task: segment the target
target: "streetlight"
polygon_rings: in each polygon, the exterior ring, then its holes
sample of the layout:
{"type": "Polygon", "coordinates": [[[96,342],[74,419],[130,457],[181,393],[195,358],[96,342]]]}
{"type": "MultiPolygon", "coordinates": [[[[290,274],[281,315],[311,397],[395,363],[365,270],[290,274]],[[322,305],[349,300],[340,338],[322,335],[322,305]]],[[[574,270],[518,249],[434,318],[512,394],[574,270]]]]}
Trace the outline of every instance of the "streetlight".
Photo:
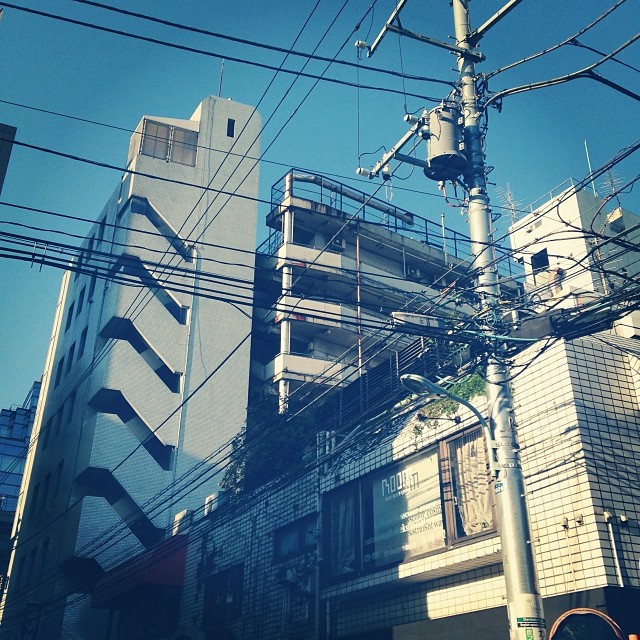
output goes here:
{"type": "MultiPolygon", "coordinates": [[[[494,439],[494,430],[477,409],[467,401],[423,377],[415,374],[405,374],[400,377],[401,383],[414,394],[419,393],[435,398],[447,397],[465,406],[474,414],[481,424],[489,452],[491,473],[496,480],[495,487],[504,574],[508,596],[515,592],[517,612],[509,609],[511,640],[542,640],[546,637],[541,598],[535,577],[535,567],[531,545],[531,533],[527,516],[523,475],[517,448],[511,445],[513,434],[499,433],[499,442],[494,439]]],[[[491,410],[490,424],[500,426],[500,421],[496,421],[496,405],[491,410]]],[[[514,426],[509,422],[510,428],[514,426]]]]}
{"type": "Polygon", "coordinates": [[[498,467],[496,457],[496,452],[497,448],[489,425],[478,409],[465,399],[443,388],[420,375],[414,374],[405,374],[400,376],[400,380],[404,387],[415,394],[426,394],[431,397],[436,398],[447,397],[455,401],[469,409],[477,418],[482,428],[489,456],[489,465],[491,473],[494,478],[498,478],[498,467]]]}

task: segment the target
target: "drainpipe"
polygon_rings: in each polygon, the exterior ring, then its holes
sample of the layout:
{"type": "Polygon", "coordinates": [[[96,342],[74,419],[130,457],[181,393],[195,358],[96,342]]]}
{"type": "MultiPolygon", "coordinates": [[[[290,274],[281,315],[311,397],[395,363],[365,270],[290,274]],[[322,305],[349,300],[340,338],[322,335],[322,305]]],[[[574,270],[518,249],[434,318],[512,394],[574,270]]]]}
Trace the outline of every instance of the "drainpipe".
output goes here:
{"type": "Polygon", "coordinates": [[[611,512],[605,511],[603,517],[607,525],[608,532],[611,545],[618,584],[620,587],[624,587],[624,583],[619,558],[617,547],[614,536],[612,522],[614,516],[611,512]]]}
{"type": "MultiPolygon", "coordinates": [[[[280,354],[290,354],[291,332],[291,323],[288,317],[286,310],[282,310],[283,318],[280,323],[280,354]]],[[[290,206],[286,206],[283,213],[282,223],[283,239],[283,245],[286,254],[286,246],[293,241],[293,212],[290,206]]],[[[281,300],[286,296],[291,295],[291,291],[293,280],[293,268],[285,262],[282,271],[282,283],[281,300]]],[[[286,412],[288,407],[289,387],[289,381],[283,378],[279,382],[279,413],[282,414],[286,412]]],[[[284,197],[285,201],[292,196],[293,177],[290,172],[285,179],[285,192],[284,197]]]]}

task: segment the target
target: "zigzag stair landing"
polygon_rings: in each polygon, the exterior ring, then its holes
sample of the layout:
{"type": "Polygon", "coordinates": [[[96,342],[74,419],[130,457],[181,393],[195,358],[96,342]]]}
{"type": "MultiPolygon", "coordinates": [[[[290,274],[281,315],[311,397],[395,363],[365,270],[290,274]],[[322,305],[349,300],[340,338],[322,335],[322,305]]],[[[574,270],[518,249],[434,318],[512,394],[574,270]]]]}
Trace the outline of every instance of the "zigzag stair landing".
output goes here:
{"type": "Polygon", "coordinates": [[[76,482],[83,486],[87,495],[104,498],[145,548],[149,549],[159,542],[164,536],[164,529],[156,527],[116,478],[110,470],[98,467],[88,467],[76,477],[76,482]]]}
{"type": "Polygon", "coordinates": [[[181,303],[170,291],[164,288],[162,284],[149,269],[139,256],[123,253],[116,260],[110,270],[110,277],[113,278],[116,273],[120,272],[138,278],[145,286],[149,288],[162,304],[178,323],[185,325],[188,321],[190,307],[181,303]]]}
{"type": "Polygon", "coordinates": [[[182,373],[174,370],[139,329],[131,319],[114,316],[107,323],[100,332],[101,337],[128,341],[136,351],[172,393],[181,393],[182,373]]]}
{"type": "Polygon", "coordinates": [[[89,400],[89,405],[98,412],[108,414],[117,415],[118,417],[162,469],[168,471],[171,467],[174,447],[163,443],[161,439],[155,434],[152,428],[140,414],[136,408],[120,390],[102,388],[89,400]]]}

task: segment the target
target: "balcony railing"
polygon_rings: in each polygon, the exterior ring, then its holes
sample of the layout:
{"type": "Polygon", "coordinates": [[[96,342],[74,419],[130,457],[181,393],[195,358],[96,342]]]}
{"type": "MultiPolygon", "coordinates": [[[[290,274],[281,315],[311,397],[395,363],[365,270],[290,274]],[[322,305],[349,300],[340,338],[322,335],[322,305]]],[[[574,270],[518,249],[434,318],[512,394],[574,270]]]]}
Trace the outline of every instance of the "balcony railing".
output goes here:
{"type": "MultiPolygon", "coordinates": [[[[271,213],[277,212],[286,195],[286,183],[290,185],[290,195],[325,205],[353,217],[356,220],[379,226],[442,251],[446,256],[463,261],[472,259],[471,240],[467,235],[432,221],[422,216],[375,198],[364,192],[317,174],[311,174],[292,169],[271,187],[271,213]]],[[[510,250],[502,247],[496,247],[499,271],[502,275],[511,277],[521,273],[519,266],[514,264],[510,256],[510,250]]],[[[257,248],[260,253],[274,254],[283,242],[281,231],[276,229],[271,232],[269,237],[257,248]]]]}

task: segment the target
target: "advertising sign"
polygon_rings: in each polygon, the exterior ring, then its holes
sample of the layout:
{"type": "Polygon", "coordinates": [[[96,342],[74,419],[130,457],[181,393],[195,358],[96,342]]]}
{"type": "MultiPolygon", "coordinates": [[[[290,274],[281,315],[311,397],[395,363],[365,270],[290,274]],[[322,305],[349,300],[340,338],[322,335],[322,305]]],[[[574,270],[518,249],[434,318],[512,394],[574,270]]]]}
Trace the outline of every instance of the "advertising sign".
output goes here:
{"type": "Polygon", "coordinates": [[[446,542],[442,508],[440,476],[437,450],[420,458],[400,463],[375,474],[363,482],[364,514],[364,564],[371,568],[403,561],[444,547],[446,542]]]}

